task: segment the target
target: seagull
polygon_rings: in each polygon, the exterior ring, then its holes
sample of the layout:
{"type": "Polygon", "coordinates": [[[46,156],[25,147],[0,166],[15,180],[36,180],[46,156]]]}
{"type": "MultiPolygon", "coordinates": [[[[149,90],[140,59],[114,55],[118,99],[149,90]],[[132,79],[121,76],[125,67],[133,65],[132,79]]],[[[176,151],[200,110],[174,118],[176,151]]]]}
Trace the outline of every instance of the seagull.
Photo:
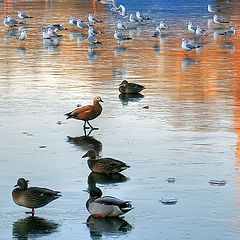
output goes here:
{"type": "Polygon", "coordinates": [[[27,35],[25,29],[23,29],[19,32],[21,33],[15,38],[22,41],[26,39],[27,35]]]}
{"type": "Polygon", "coordinates": [[[146,20],[150,20],[150,18],[145,16],[138,11],[136,13],[136,18],[141,21],[146,20]]]}
{"type": "Polygon", "coordinates": [[[161,30],[165,30],[169,28],[167,24],[162,21],[161,21],[159,26],[161,30]]]}
{"type": "Polygon", "coordinates": [[[5,18],[4,19],[4,24],[5,26],[10,28],[13,27],[17,27],[17,25],[9,21],[5,18]]]}
{"type": "Polygon", "coordinates": [[[57,34],[53,29],[49,28],[47,28],[48,34],[50,37],[61,37],[62,35],[57,34]]]}
{"type": "Polygon", "coordinates": [[[229,23],[230,22],[226,21],[219,17],[215,14],[213,17],[213,19],[214,23],[219,24],[229,23]]]}
{"type": "Polygon", "coordinates": [[[87,28],[89,28],[90,25],[84,22],[79,19],[77,21],[77,26],[82,29],[87,28]]]}
{"type": "Polygon", "coordinates": [[[182,38],[182,45],[181,45],[183,50],[186,51],[191,51],[196,48],[199,48],[201,46],[196,46],[189,43],[187,43],[185,38],[182,38]]]}
{"type": "Polygon", "coordinates": [[[132,38],[126,36],[121,34],[116,30],[115,29],[114,38],[118,41],[118,45],[119,45],[125,40],[131,40],[132,38]]]}
{"type": "Polygon", "coordinates": [[[92,14],[89,14],[88,18],[89,22],[93,23],[93,24],[102,22],[102,21],[95,18],[94,18],[92,14]]]}
{"type": "Polygon", "coordinates": [[[188,25],[188,30],[193,33],[195,33],[197,28],[197,27],[194,26],[192,22],[189,22],[188,25]]]}
{"type": "Polygon", "coordinates": [[[94,36],[98,34],[102,34],[103,33],[99,30],[94,29],[92,26],[89,26],[88,34],[90,35],[91,34],[94,36]]]}
{"type": "Polygon", "coordinates": [[[158,38],[161,34],[161,31],[160,26],[158,26],[155,31],[152,37],[158,38]]]}
{"type": "Polygon", "coordinates": [[[130,14],[129,17],[129,21],[132,23],[137,23],[141,22],[141,21],[133,17],[133,14],[130,14]]]}
{"type": "Polygon", "coordinates": [[[216,10],[213,6],[209,5],[208,6],[208,12],[213,13],[215,13],[219,11],[220,10],[216,10]]]}
{"type": "Polygon", "coordinates": [[[123,5],[119,5],[119,7],[115,10],[118,11],[120,15],[124,17],[126,14],[126,9],[123,5]]]}
{"type": "Polygon", "coordinates": [[[51,39],[51,37],[48,33],[48,29],[47,29],[44,27],[42,28],[41,29],[43,33],[43,39],[51,39]]]}
{"type": "Polygon", "coordinates": [[[27,14],[23,14],[20,10],[18,13],[18,17],[22,19],[33,18],[33,17],[27,14]]]}
{"type": "Polygon", "coordinates": [[[223,36],[233,37],[231,36],[235,35],[236,30],[235,27],[231,27],[231,29],[229,29],[222,33],[219,33],[219,35],[225,35],[223,36]]]}
{"type": "Polygon", "coordinates": [[[118,20],[118,22],[117,26],[118,30],[127,30],[128,28],[120,21],[122,20],[118,20]]]}
{"type": "Polygon", "coordinates": [[[77,25],[77,20],[74,19],[70,17],[69,22],[69,24],[74,26],[77,25]]]}
{"type": "Polygon", "coordinates": [[[203,32],[205,31],[203,30],[198,26],[197,27],[196,32],[195,32],[197,36],[207,36],[207,33],[203,32]]]}
{"type": "Polygon", "coordinates": [[[8,21],[14,24],[23,24],[23,23],[13,18],[9,15],[8,14],[7,19],[8,21]]]}
{"type": "Polygon", "coordinates": [[[68,30],[67,28],[63,27],[63,25],[55,23],[50,25],[49,25],[45,28],[50,28],[55,31],[68,30]]]}
{"type": "Polygon", "coordinates": [[[87,40],[91,45],[96,44],[103,44],[97,40],[93,35],[94,34],[90,33],[87,39],[87,40]]]}

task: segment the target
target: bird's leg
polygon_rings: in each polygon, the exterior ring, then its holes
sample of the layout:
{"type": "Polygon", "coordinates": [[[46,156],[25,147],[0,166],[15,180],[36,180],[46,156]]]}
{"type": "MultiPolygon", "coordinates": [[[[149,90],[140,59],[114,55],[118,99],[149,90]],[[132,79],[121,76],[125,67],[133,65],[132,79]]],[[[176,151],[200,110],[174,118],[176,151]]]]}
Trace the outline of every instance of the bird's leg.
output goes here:
{"type": "MultiPolygon", "coordinates": [[[[84,124],[83,129],[86,130],[84,129],[88,129],[90,128],[86,126],[86,122],[88,121],[85,121],[84,124]]],[[[89,124],[89,123],[88,122],[88,124],[89,124]]]]}
{"type": "Polygon", "coordinates": [[[89,122],[88,120],[87,122],[89,126],[90,126],[92,130],[98,130],[100,128],[94,128],[89,122]]]}
{"type": "Polygon", "coordinates": [[[32,216],[33,218],[35,213],[34,208],[32,208],[32,211],[28,211],[24,213],[28,214],[32,214],[32,216]]]}

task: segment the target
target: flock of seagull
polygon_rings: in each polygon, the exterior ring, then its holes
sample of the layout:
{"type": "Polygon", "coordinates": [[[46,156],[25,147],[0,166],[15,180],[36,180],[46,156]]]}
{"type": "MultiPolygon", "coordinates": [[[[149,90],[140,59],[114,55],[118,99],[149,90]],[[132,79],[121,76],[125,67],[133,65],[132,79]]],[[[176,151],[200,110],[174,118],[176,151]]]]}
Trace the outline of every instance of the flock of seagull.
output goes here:
{"type": "MultiPolygon", "coordinates": [[[[113,35],[117,42],[119,47],[125,40],[131,40],[132,38],[122,33],[125,31],[133,29],[138,25],[150,20],[150,18],[144,15],[138,11],[133,15],[132,13],[128,15],[126,12],[126,8],[121,4],[118,8],[113,0],[100,0],[101,3],[109,4],[113,5],[110,11],[114,14],[121,16],[121,19],[118,19],[117,23],[116,28],[113,35]],[[123,22],[125,20],[126,24],[123,22]]],[[[75,20],[74,18],[70,17],[69,21],[69,25],[74,26],[82,30],[88,29],[88,35],[87,40],[91,47],[97,44],[103,44],[97,39],[97,35],[103,34],[101,33],[103,32],[94,28],[97,24],[101,23],[102,21],[96,18],[92,14],[88,14],[88,19],[89,23],[85,22],[80,19],[75,20]]],[[[27,39],[26,28],[23,22],[19,21],[8,15],[4,20],[4,25],[9,28],[17,27],[21,25],[18,30],[18,36],[15,38],[21,41],[27,39]]],[[[41,28],[43,37],[43,39],[47,39],[58,38],[62,36],[62,35],[58,33],[62,30],[68,30],[60,24],[52,24],[41,28]]],[[[208,12],[213,13],[212,19],[214,23],[220,25],[230,23],[217,15],[218,10],[208,4],[208,12]]],[[[158,25],[153,33],[152,37],[157,38],[157,39],[169,29],[169,26],[165,22],[161,21],[159,25],[158,25]]],[[[198,26],[194,26],[192,22],[189,22],[187,26],[188,31],[195,34],[199,37],[208,35],[206,31],[198,26]]],[[[187,42],[186,38],[182,38],[182,42],[181,46],[184,51],[188,52],[200,47],[202,46],[194,45],[189,42],[187,42]]],[[[231,27],[231,28],[219,33],[219,35],[223,35],[228,37],[232,37],[236,31],[235,27],[231,27]]],[[[32,16],[23,13],[19,11],[17,16],[22,20],[24,20],[32,18],[32,16]]]]}
{"type": "MultiPolygon", "coordinates": [[[[35,187],[28,187],[28,180],[19,177],[16,187],[12,192],[13,201],[17,204],[32,209],[32,211],[25,213],[31,213],[33,217],[35,213],[34,209],[45,206],[45,205],[61,196],[60,192],[45,188],[35,187]]],[[[125,214],[127,212],[134,209],[129,201],[125,201],[109,196],[102,197],[102,193],[100,189],[95,187],[90,190],[90,196],[86,204],[88,210],[94,217],[114,217],[125,214]]],[[[104,174],[111,174],[118,173],[130,167],[122,161],[111,158],[98,158],[93,150],[89,150],[83,157],[88,157],[88,165],[92,172],[104,174]]],[[[102,107],[99,102],[103,102],[101,97],[95,97],[93,100],[93,105],[89,105],[78,108],[68,113],[66,113],[67,119],[72,118],[84,121],[84,129],[89,128],[85,125],[88,124],[91,129],[96,129],[89,122],[100,115],[102,111],[102,107]]],[[[81,29],[88,29],[88,36],[87,40],[90,45],[101,44],[96,37],[98,35],[103,33],[100,30],[94,29],[95,24],[103,22],[90,14],[88,16],[89,24],[79,19],[76,20],[71,17],[68,23],[81,29]]],[[[126,13],[126,8],[122,5],[116,7],[114,0],[103,0],[100,2],[106,1],[105,3],[112,4],[111,10],[113,14],[118,14],[123,17],[127,17],[129,22],[134,25],[150,20],[150,18],[137,11],[136,16],[132,14],[128,16],[126,13]]],[[[59,24],[52,24],[41,28],[44,40],[62,36],[59,31],[68,29],[59,24]]],[[[122,93],[127,94],[138,93],[144,89],[144,87],[138,84],[129,83],[125,80],[120,84],[119,91],[122,93]]],[[[119,32],[129,30],[120,19],[118,21],[114,35],[114,37],[120,46],[125,40],[131,40],[131,38],[119,32]]],[[[9,28],[12,28],[23,24],[23,22],[17,20],[8,15],[4,20],[4,25],[9,28]]],[[[167,31],[170,27],[166,24],[162,20],[151,37],[159,38],[163,31],[167,31]]],[[[190,21],[187,27],[189,32],[195,33],[198,36],[207,36],[206,32],[198,26],[194,26],[190,21]]],[[[219,24],[225,24],[229,22],[217,16],[217,10],[208,4],[208,11],[214,14],[213,19],[214,23],[219,24]]],[[[201,47],[187,42],[186,38],[182,38],[182,49],[185,51],[191,51],[194,49],[201,47]]],[[[26,39],[27,35],[24,27],[19,28],[19,34],[16,38],[22,41],[26,39]]],[[[235,33],[235,29],[233,26],[232,28],[219,34],[232,37],[235,33]]],[[[22,20],[30,19],[32,16],[18,12],[18,17],[22,20]]]]}

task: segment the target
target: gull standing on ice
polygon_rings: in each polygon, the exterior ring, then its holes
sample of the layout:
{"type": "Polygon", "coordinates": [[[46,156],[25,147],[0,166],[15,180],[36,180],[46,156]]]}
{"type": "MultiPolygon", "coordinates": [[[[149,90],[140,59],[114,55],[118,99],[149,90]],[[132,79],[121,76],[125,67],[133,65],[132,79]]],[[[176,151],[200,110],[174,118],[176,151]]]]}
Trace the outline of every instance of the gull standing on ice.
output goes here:
{"type": "Polygon", "coordinates": [[[158,26],[155,31],[152,37],[159,38],[160,34],[161,36],[161,31],[160,26],[158,26]]]}
{"type": "Polygon", "coordinates": [[[192,51],[192,50],[200,47],[201,46],[196,46],[189,43],[188,44],[185,38],[182,38],[182,45],[181,45],[183,50],[186,51],[192,51]]]}
{"type": "Polygon", "coordinates": [[[128,28],[120,21],[122,20],[118,20],[118,22],[117,26],[118,30],[127,30],[128,28]]]}
{"type": "Polygon", "coordinates": [[[231,27],[231,29],[229,29],[222,33],[219,33],[219,35],[225,35],[223,36],[233,37],[231,36],[235,35],[236,30],[235,27],[231,27]]]}
{"type": "Polygon", "coordinates": [[[125,40],[131,40],[132,38],[126,36],[121,34],[116,30],[115,29],[114,38],[118,41],[118,45],[119,45],[125,40]]]}
{"type": "Polygon", "coordinates": [[[214,23],[219,24],[229,23],[230,22],[226,21],[219,17],[215,14],[213,17],[213,19],[214,23]]]}
{"type": "Polygon", "coordinates": [[[102,21],[95,18],[94,18],[92,14],[89,14],[88,18],[89,22],[93,23],[93,24],[102,22],[102,21]]]}
{"type": "Polygon", "coordinates": [[[207,36],[207,33],[203,32],[205,31],[203,30],[198,26],[197,27],[196,32],[195,32],[197,36],[207,36]]]}
{"type": "Polygon", "coordinates": [[[21,33],[15,38],[22,41],[26,39],[27,35],[25,29],[23,29],[19,32],[21,33]]]}
{"type": "Polygon", "coordinates": [[[22,19],[33,18],[33,17],[27,14],[23,14],[20,10],[18,13],[18,17],[22,19]]]}
{"type": "Polygon", "coordinates": [[[91,34],[94,36],[98,34],[102,34],[103,33],[99,30],[94,29],[92,26],[89,26],[88,34],[90,35],[91,34]]]}
{"type": "Polygon", "coordinates": [[[167,24],[162,21],[161,21],[159,26],[160,28],[160,30],[165,30],[169,28],[167,24]]]}
{"type": "Polygon", "coordinates": [[[198,27],[194,26],[192,22],[189,22],[188,25],[188,29],[190,32],[195,33],[197,28],[198,27]]]}
{"type": "Polygon", "coordinates": [[[23,23],[13,18],[9,15],[8,14],[7,19],[8,21],[14,24],[23,24],[23,23]]]}
{"type": "Polygon", "coordinates": [[[76,20],[71,17],[70,16],[69,23],[70,25],[75,26],[77,25],[77,20],[76,20]]]}
{"type": "Polygon", "coordinates": [[[17,25],[7,20],[7,18],[4,18],[4,25],[9,28],[13,27],[17,27],[17,25]]]}
{"type": "Polygon", "coordinates": [[[97,40],[93,35],[93,33],[90,33],[87,39],[87,40],[91,45],[96,44],[103,44],[97,40]]]}
{"type": "Polygon", "coordinates": [[[51,37],[61,37],[62,35],[57,34],[53,29],[49,28],[46,30],[48,31],[48,35],[51,37]]]}
{"type": "Polygon", "coordinates": [[[141,21],[146,20],[150,20],[150,18],[145,16],[138,11],[136,13],[136,18],[141,21]]]}
{"type": "Polygon", "coordinates": [[[213,6],[212,7],[209,3],[208,8],[208,12],[213,13],[215,13],[220,10],[216,10],[213,6]]]}
{"type": "Polygon", "coordinates": [[[84,22],[79,19],[77,21],[77,25],[80,29],[89,28],[90,25],[84,22]]]}

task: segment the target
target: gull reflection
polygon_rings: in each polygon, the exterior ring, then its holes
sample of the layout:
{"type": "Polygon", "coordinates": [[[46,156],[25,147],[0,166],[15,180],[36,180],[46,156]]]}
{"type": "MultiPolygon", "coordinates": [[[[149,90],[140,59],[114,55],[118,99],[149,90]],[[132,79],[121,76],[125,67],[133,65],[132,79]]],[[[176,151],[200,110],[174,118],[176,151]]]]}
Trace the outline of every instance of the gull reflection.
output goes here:
{"type": "Polygon", "coordinates": [[[157,44],[152,48],[155,50],[156,54],[156,56],[160,56],[160,48],[157,44]]]}
{"type": "Polygon", "coordinates": [[[17,48],[17,49],[20,55],[23,60],[26,59],[27,54],[26,49],[27,48],[21,47],[17,48]]]}
{"type": "Polygon", "coordinates": [[[88,177],[88,188],[89,190],[96,186],[96,184],[112,184],[117,183],[124,182],[130,179],[127,178],[127,177],[120,173],[108,174],[103,174],[92,172],[91,172],[88,177]]]}
{"type": "Polygon", "coordinates": [[[67,142],[74,145],[82,151],[89,151],[87,150],[92,149],[96,152],[97,156],[102,150],[102,143],[94,138],[94,137],[86,135],[78,137],[73,137],[67,136],[67,142]]]}
{"type": "Polygon", "coordinates": [[[80,46],[83,42],[87,41],[87,36],[82,33],[79,33],[77,36],[77,46],[80,46]]]}
{"type": "Polygon", "coordinates": [[[49,52],[55,52],[60,51],[58,47],[60,46],[59,39],[57,38],[55,39],[43,39],[43,47],[49,52]]]}
{"type": "Polygon", "coordinates": [[[119,98],[121,101],[123,105],[128,105],[128,102],[137,102],[141,100],[144,96],[140,93],[130,94],[122,94],[122,92],[119,96],[119,98]]]}
{"type": "Polygon", "coordinates": [[[232,54],[235,52],[235,45],[231,43],[228,42],[228,43],[223,44],[223,48],[228,51],[232,54]]]}
{"type": "Polygon", "coordinates": [[[88,58],[89,64],[93,64],[97,59],[100,54],[99,53],[95,53],[97,52],[94,50],[98,48],[95,46],[89,46],[88,51],[88,58]]]}
{"type": "Polygon", "coordinates": [[[184,58],[186,59],[182,60],[182,72],[185,72],[188,67],[192,65],[200,62],[201,61],[197,61],[190,58],[184,58]]]}
{"type": "Polygon", "coordinates": [[[132,230],[132,226],[124,219],[119,217],[100,218],[92,217],[94,216],[89,216],[86,223],[90,231],[90,235],[92,239],[99,239],[104,236],[119,237],[127,233],[132,230]]]}
{"type": "Polygon", "coordinates": [[[4,36],[4,42],[7,42],[14,37],[16,37],[18,33],[18,31],[13,29],[11,30],[7,31],[9,32],[4,36]]]}
{"type": "Polygon", "coordinates": [[[114,49],[114,57],[117,58],[119,54],[120,54],[127,51],[127,48],[119,46],[118,47],[114,49]]]}
{"type": "Polygon", "coordinates": [[[42,237],[48,235],[49,235],[57,231],[57,229],[59,226],[59,224],[53,221],[47,220],[43,218],[30,216],[19,220],[13,223],[12,232],[14,238],[21,239],[28,239],[29,235],[32,238],[42,237]]]}

